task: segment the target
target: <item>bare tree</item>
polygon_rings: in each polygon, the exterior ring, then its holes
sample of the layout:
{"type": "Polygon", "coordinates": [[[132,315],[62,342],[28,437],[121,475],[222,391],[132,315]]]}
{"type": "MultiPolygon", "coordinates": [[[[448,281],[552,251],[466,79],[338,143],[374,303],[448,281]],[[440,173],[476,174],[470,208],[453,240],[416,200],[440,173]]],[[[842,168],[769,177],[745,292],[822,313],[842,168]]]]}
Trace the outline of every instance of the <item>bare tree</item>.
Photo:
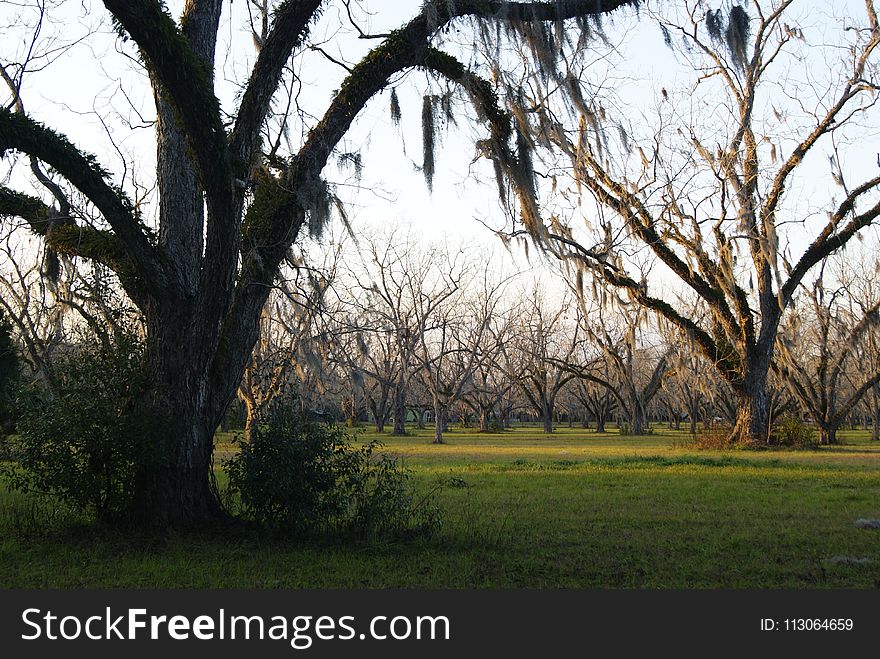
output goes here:
{"type": "Polygon", "coordinates": [[[320,337],[323,323],[324,299],[335,275],[334,263],[325,263],[322,269],[303,269],[298,271],[299,277],[292,280],[281,280],[268,300],[261,316],[261,332],[237,391],[238,398],[244,403],[246,411],[245,439],[250,442],[255,424],[273,404],[306,387],[310,373],[318,382],[325,361],[324,344],[320,337]]]}
{"type": "Polygon", "coordinates": [[[571,323],[566,313],[570,305],[567,300],[551,301],[542,291],[536,282],[530,292],[522,301],[516,343],[516,350],[521,362],[516,368],[516,380],[522,393],[533,411],[542,422],[544,434],[553,433],[553,423],[556,401],[565,386],[577,375],[569,368],[578,352],[580,340],[578,326],[571,323]]]}
{"type": "MultiPolygon", "coordinates": [[[[618,407],[618,400],[611,389],[597,382],[583,378],[578,378],[571,388],[572,394],[588,414],[596,422],[595,433],[606,433],[606,425],[618,407]]],[[[599,370],[600,376],[604,381],[611,382],[610,371],[606,368],[603,372],[599,370]]],[[[583,422],[586,428],[588,421],[586,416],[583,422]]]]}
{"type": "Polygon", "coordinates": [[[782,376],[800,402],[820,429],[820,444],[837,444],[837,430],[869,390],[880,381],[880,368],[860,370],[855,362],[858,348],[868,335],[874,333],[880,321],[880,298],[863,309],[854,309],[847,299],[850,291],[847,282],[838,282],[828,290],[824,281],[825,269],[824,263],[819,275],[810,288],[804,291],[802,304],[793,303],[792,311],[780,333],[778,350],[782,376]]]}
{"type": "Polygon", "coordinates": [[[594,346],[601,350],[601,358],[586,364],[577,371],[580,377],[596,382],[612,392],[629,421],[629,432],[635,435],[645,434],[648,429],[648,406],[660,390],[669,368],[669,354],[665,346],[656,347],[644,344],[643,336],[649,319],[648,314],[644,309],[634,305],[612,305],[605,308],[587,309],[583,297],[580,301],[579,325],[594,346]]]}
{"type": "Polygon", "coordinates": [[[472,385],[462,392],[462,400],[477,416],[479,432],[489,432],[491,420],[496,419],[502,426],[506,415],[504,411],[509,405],[511,393],[517,386],[516,376],[517,367],[510,363],[512,344],[515,339],[516,326],[515,317],[518,312],[518,305],[505,310],[495,310],[490,319],[478,349],[481,356],[475,365],[472,385]]]}
{"type": "Polygon", "coordinates": [[[877,194],[880,177],[846,165],[860,135],[875,122],[877,80],[875,63],[880,34],[874,3],[869,0],[861,17],[852,14],[831,23],[836,31],[810,42],[793,19],[794,0],[755,1],[746,8],[736,3],[717,10],[701,0],[670,7],[657,17],[668,44],[693,67],[692,86],[677,95],[663,87],[658,95],[656,132],[644,140],[633,134],[625,114],[615,115],[602,104],[615,102],[607,93],[586,101],[587,91],[581,88],[578,124],[568,128],[548,104],[553,91],[535,82],[523,92],[524,124],[536,148],[549,142],[565,159],[577,186],[596,201],[599,209],[591,215],[594,231],[586,234],[557,216],[546,222],[525,221],[534,239],[571,265],[572,279],[584,269],[621,290],[635,302],[665,318],[690,337],[727,382],[737,401],[737,415],[730,439],[768,442],[771,410],[768,380],[780,320],[808,271],[880,216],[877,194]],[[646,248],[671,276],[700,299],[700,315],[690,315],[676,304],[662,278],[640,276],[631,256],[643,254],[646,248]],[[804,208],[787,192],[801,177],[815,176],[803,163],[824,150],[832,155],[829,185],[842,192],[820,199],[821,187],[810,177],[811,208],[804,208]],[[812,70],[815,62],[824,62],[832,69],[818,78],[812,70]],[[807,234],[810,241],[797,257],[791,255],[807,234]],[[828,214],[825,220],[812,214],[817,207],[828,214]]]}

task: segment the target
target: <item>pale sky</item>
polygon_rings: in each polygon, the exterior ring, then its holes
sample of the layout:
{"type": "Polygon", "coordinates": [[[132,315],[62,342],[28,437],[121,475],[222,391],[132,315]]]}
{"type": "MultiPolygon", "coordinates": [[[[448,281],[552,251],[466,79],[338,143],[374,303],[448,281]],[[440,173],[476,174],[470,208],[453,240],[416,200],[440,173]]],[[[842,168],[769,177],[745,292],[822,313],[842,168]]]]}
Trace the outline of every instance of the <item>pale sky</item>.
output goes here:
{"type": "MultiPolygon", "coordinates": [[[[473,165],[474,140],[485,136],[484,128],[462,121],[441,136],[433,195],[429,195],[417,165],[421,163],[421,95],[428,88],[425,74],[411,71],[398,86],[404,120],[399,130],[390,123],[388,92],[376,97],[359,116],[342,149],[361,152],[365,171],[359,192],[344,185],[339,192],[351,202],[350,216],[357,229],[399,221],[409,222],[431,240],[452,234],[467,242],[484,242],[489,250],[498,240],[474,218],[498,227],[501,217],[491,168],[485,160],[473,165]]],[[[131,104],[148,120],[154,116],[152,101],[145,77],[136,62],[116,51],[132,52],[130,47],[121,46],[97,0],[67,0],[50,10],[55,23],[45,26],[42,38],[68,43],[83,39],[40,71],[27,75],[22,92],[28,113],[70,137],[80,147],[96,154],[105,167],[121,178],[123,157],[127,160],[126,187],[135,179],[143,185],[152,182],[155,157],[150,127],[126,131],[123,121],[140,122],[131,104]],[[111,144],[101,121],[108,125],[116,143],[111,144]]],[[[606,29],[611,41],[619,44],[619,60],[624,63],[614,81],[619,101],[635,114],[652,115],[662,89],[683,86],[689,74],[663,42],[658,26],[648,19],[635,20],[631,12],[617,15],[606,29]]],[[[245,0],[226,4],[217,57],[217,91],[226,109],[234,109],[234,80],[242,81],[255,54],[246,30],[245,0]]],[[[299,73],[303,82],[302,105],[316,114],[322,113],[345,71],[311,52],[299,73]]],[[[311,35],[316,40],[328,39],[324,47],[334,57],[354,60],[376,41],[359,40],[349,33],[336,34],[339,7],[331,6],[311,35]]],[[[421,0],[370,0],[363,5],[372,13],[367,29],[380,33],[400,25],[419,10],[421,0]]],[[[807,0],[800,11],[807,40],[821,41],[828,12],[844,15],[865,11],[860,0],[830,3],[807,0]]],[[[27,46],[28,31],[14,28],[21,3],[0,3],[0,27],[9,36],[0,46],[3,61],[16,61],[27,46]]],[[[817,183],[806,177],[794,192],[797,206],[805,213],[822,207],[827,200],[827,165],[823,155],[814,162],[817,183]]],[[[846,166],[855,172],[876,166],[877,135],[874,131],[854,150],[846,166]]],[[[168,3],[176,16],[183,0],[168,3]]],[[[8,166],[3,163],[0,175],[6,175],[8,166]]]]}

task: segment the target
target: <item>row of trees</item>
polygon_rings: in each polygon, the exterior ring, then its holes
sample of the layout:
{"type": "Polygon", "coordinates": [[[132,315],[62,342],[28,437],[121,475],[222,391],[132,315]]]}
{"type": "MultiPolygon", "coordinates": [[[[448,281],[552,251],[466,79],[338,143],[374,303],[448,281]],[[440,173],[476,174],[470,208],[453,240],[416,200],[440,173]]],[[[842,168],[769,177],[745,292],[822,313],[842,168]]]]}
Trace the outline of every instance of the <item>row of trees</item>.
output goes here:
{"type": "MultiPolygon", "coordinates": [[[[273,298],[272,312],[239,392],[252,415],[254,391],[264,404],[290,386],[311,393],[303,402],[353,422],[369,418],[380,432],[393,422],[392,433],[404,433],[407,418],[421,425],[424,412],[431,413],[438,443],[451,416],[487,431],[523,414],[542,422],[548,434],[559,417],[593,423],[601,432],[609,419],[618,419],[633,435],[646,432],[649,419],[663,419],[678,427],[686,419],[693,434],[699,422],[734,426],[738,409],[735,393],[684,332],[604,288],[586,296],[541,284],[533,272],[502,274],[496,264],[470,251],[418,245],[395,234],[361,241],[364,260],[340,258],[293,295],[283,286],[273,298]]],[[[827,261],[810,287],[802,287],[782,324],[770,386],[769,428],[784,413],[814,421],[823,443],[835,442],[837,429],[856,418],[873,420],[875,434],[880,376],[880,337],[877,256],[862,249],[827,261]]]]}
{"type": "MultiPolygon", "coordinates": [[[[497,255],[488,259],[474,250],[424,245],[398,232],[359,240],[360,258],[338,245],[320,267],[300,268],[273,290],[262,317],[260,337],[237,391],[246,437],[266,409],[279,399],[295,394],[308,409],[351,424],[370,421],[379,432],[406,433],[407,421],[423,427],[429,414],[438,444],[450,419],[475,425],[480,431],[500,430],[522,416],[540,421],[548,434],[560,418],[592,425],[601,433],[612,419],[634,434],[646,433],[649,420],[664,420],[678,429],[685,420],[692,435],[699,431],[697,423],[733,426],[737,412],[735,394],[685,334],[607,289],[593,290],[588,297],[547,284],[563,280],[544,266],[542,278],[530,270],[505,273],[497,255]]],[[[781,324],[771,382],[770,425],[783,414],[795,414],[816,424],[822,443],[835,443],[837,430],[846,423],[870,422],[877,437],[880,407],[880,261],[873,250],[861,248],[826,261],[809,287],[803,286],[781,324]]],[[[126,308],[107,281],[68,262],[49,288],[32,251],[6,251],[0,281],[5,290],[26,293],[2,296],[5,365],[21,360],[29,380],[52,391],[60,376],[55,362],[87,333],[109,345],[114,334],[138,325],[136,310],[126,308]]],[[[3,367],[6,382],[17,368],[3,367]]]]}
{"type": "MultiPolygon", "coordinates": [[[[548,434],[560,419],[590,425],[601,433],[612,419],[633,435],[647,432],[649,420],[662,420],[679,429],[684,421],[692,435],[711,425],[734,426],[737,410],[735,394],[683,332],[604,288],[585,296],[546,284],[553,272],[505,272],[497,256],[488,259],[475,251],[422,244],[396,233],[359,240],[360,259],[339,245],[321,266],[297,269],[272,292],[262,317],[260,337],[237,391],[240,412],[248,438],[257,420],[275,402],[295,393],[301,405],[339,421],[374,424],[378,432],[406,433],[408,422],[423,427],[430,420],[439,444],[449,421],[471,424],[483,432],[500,430],[522,417],[539,420],[548,434]]],[[[835,443],[837,430],[846,423],[871,422],[876,437],[880,411],[880,275],[875,252],[862,248],[827,261],[810,287],[802,287],[782,323],[771,381],[770,424],[785,413],[813,421],[823,443],[835,443]]],[[[30,295],[1,298],[29,377],[51,390],[59,376],[52,364],[88,331],[108,341],[127,324],[119,302],[89,274],[68,264],[50,293],[43,278],[22,265],[7,252],[2,282],[7,289],[30,291],[30,295]]]]}

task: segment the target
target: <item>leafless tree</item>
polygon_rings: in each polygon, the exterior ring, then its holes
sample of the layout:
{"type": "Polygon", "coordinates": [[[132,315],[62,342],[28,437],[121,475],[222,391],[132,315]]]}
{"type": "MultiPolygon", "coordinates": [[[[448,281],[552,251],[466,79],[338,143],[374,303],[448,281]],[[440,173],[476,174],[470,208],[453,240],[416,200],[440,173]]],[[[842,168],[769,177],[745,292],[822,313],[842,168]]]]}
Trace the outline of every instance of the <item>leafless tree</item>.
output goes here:
{"type": "Polygon", "coordinates": [[[849,299],[851,288],[846,281],[834,281],[825,271],[827,265],[823,263],[816,281],[802,292],[802,300],[796,300],[780,333],[778,349],[781,375],[820,429],[820,444],[837,444],[837,431],[861,400],[880,380],[880,369],[863,369],[857,363],[858,349],[868,336],[874,334],[880,321],[880,298],[860,308],[849,299]]]}
{"type": "MultiPolygon", "coordinates": [[[[691,87],[680,91],[659,89],[654,135],[639,137],[625,113],[625,107],[604,90],[587,100],[586,80],[573,84],[582,91],[575,126],[552,108],[553,89],[537,80],[524,87],[520,129],[528,132],[535,159],[550,152],[564,155],[568,170],[554,169],[560,178],[569,172],[582,193],[597,203],[586,232],[559,214],[542,222],[524,213],[522,222],[538,243],[570,264],[572,280],[590,272],[684,331],[724,378],[736,398],[737,415],[730,439],[768,442],[771,410],[768,380],[780,320],[808,272],[878,217],[880,176],[846,164],[863,133],[876,124],[876,59],[880,33],[874,3],[868,0],[862,13],[833,19],[822,39],[806,38],[793,17],[798,5],[794,0],[753,1],[746,6],[732,3],[718,9],[703,1],[664,6],[656,17],[677,56],[692,65],[691,87]],[[662,269],[700,300],[700,315],[692,316],[677,305],[662,277],[643,277],[632,257],[642,258],[647,249],[662,269]],[[828,184],[841,192],[819,199],[822,189],[804,164],[824,151],[832,155],[828,184]],[[787,191],[806,180],[812,194],[809,209],[787,191]],[[811,69],[818,61],[830,69],[820,77],[811,69]],[[801,251],[803,235],[812,241],[801,251]]],[[[556,166],[555,155],[544,155],[548,168],[556,166]]],[[[533,187],[519,186],[521,196],[530,197],[533,187]]]]}
{"type": "Polygon", "coordinates": [[[572,304],[567,300],[553,300],[545,294],[536,281],[528,294],[524,295],[521,303],[515,350],[519,358],[519,365],[514,359],[515,378],[522,393],[534,414],[542,421],[544,434],[553,433],[554,412],[557,399],[567,384],[578,375],[569,368],[578,352],[580,341],[579,329],[567,313],[572,304]]]}

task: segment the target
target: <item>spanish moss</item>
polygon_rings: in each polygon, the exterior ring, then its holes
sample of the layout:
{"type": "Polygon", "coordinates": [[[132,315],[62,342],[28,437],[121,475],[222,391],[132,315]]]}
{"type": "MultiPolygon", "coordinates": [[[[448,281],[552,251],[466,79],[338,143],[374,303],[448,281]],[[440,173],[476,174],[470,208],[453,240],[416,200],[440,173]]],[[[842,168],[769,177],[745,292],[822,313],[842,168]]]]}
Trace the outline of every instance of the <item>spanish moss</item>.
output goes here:
{"type": "Polygon", "coordinates": [[[435,172],[435,136],[436,130],[434,112],[435,107],[434,98],[429,95],[425,95],[423,99],[422,120],[423,142],[423,164],[422,169],[429,192],[433,192],[433,180],[435,172]]]}
{"type": "Polygon", "coordinates": [[[390,98],[390,114],[392,122],[396,127],[399,127],[402,117],[402,113],[400,104],[396,89],[392,88],[390,98]]]}

